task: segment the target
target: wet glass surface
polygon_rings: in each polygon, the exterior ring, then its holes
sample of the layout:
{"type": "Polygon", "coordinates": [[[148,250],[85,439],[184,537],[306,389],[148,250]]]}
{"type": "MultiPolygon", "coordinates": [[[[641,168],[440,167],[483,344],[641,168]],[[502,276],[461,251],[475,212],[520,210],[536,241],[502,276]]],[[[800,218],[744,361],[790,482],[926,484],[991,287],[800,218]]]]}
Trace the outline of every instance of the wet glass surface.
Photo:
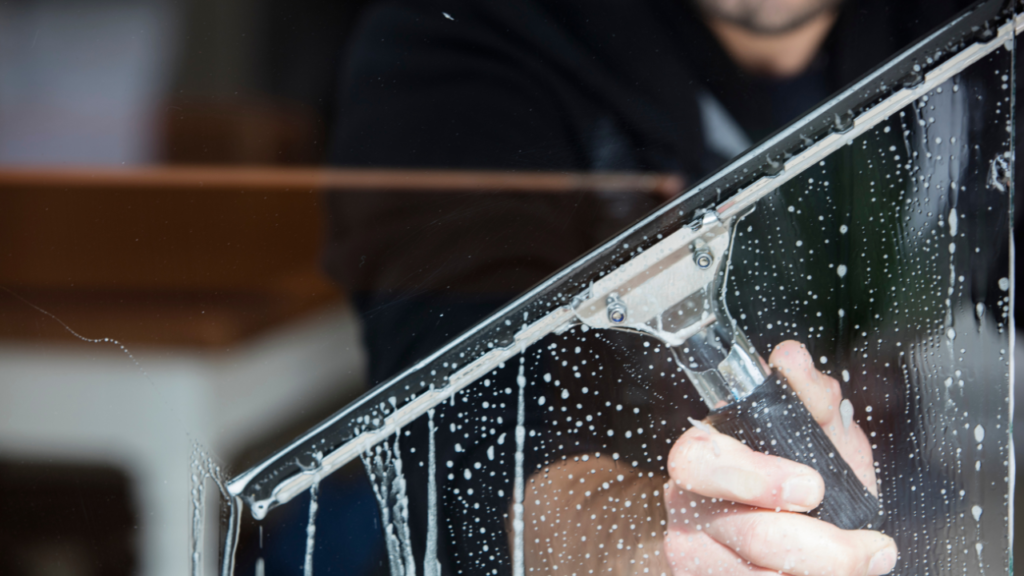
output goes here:
{"type": "Polygon", "coordinates": [[[954,573],[975,573],[1006,566],[1007,487],[1009,474],[1009,382],[1011,346],[1008,212],[1011,202],[1001,178],[1007,158],[1009,88],[1003,86],[1008,55],[1001,55],[979,64],[922,98],[761,204],[762,213],[739,224],[735,305],[750,338],[763,351],[784,337],[803,341],[823,372],[841,380],[859,421],[871,439],[889,521],[887,530],[899,543],[905,574],[924,564],[954,573]]]}
{"type": "MultiPolygon", "coordinates": [[[[855,477],[854,497],[875,485],[885,514],[879,526],[900,551],[895,573],[980,574],[1010,571],[1011,414],[1014,342],[1012,41],[807,166],[783,166],[792,156],[754,153],[715,190],[700,188],[700,180],[955,14],[966,2],[848,2],[821,52],[795,77],[773,78],[737,68],[689,3],[463,2],[119,1],[27,0],[0,5],[0,527],[2,575],[216,574],[237,559],[235,574],[729,574],[755,564],[793,575],[857,563],[828,545],[824,524],[763,524],[744,533],[742,501],[773,471],[768,459],[744,474],[735,444],[710,429],[709,409],[737,406],[769,375],[812,378],[805,400],[855,477]],[[764,174],[776,174],[750,213],[706,213],[764,174]],[[228,484],[284,447],[283,454],[240,504],[228,484]],[[655,289],[633,278],[608,294],[604,283],[632,262],[671,279],[655,289]],[[515,298],[596,246],[591,257],[526,298],[515,298]],[[340,410],[354,417],[320,436],[303,434],[340,410]],[[392,419],[419,399],[438,404],[399,424],[392,419]],[[336,450],[360,433],[363,440],[340,466],[336,450]],[[490,317],[483,329],[448,350],[441,346],[490,317]],[[234,528],[242,533],[236,555],[223,543],[234,528]],[[843,396],[828,396],[829,377],[843,396]]],[[[859,107],[822,117],[785,136],[788,155],[851,128],[859,107]]],[[[863,104],[926,80],[913,62],[855,96],[863,104]]],[[[920,58],[924,69],[997,32],[980,25],[920,58]]],[[[786,485],[768,488],[769,500],[808,494],[786,485]]],[[[800,414],[785,388],[784,416],[800,414]]]]}
{"type": "MultiPolygon", "coordinates": [[[[800,342],[821,379],[832,378],[844,399],[825,429],[838,447],[855,434],[861,443],[841,451],[867,483],[873,475],[886,519],[879,529],[893,538],[900,552],[896,573],[918,573],[924,565],[939,573],[980,574],[1009,567],[1009,542],[1011,299],[1010,265],[1011,51],[999,49],[803,170],[755,204],[754,210],[738,219],[722,292],[729,315],[765,358],[786,339],[800,342]]],[[[503,363],[361,455],[377,500],[392,574],[435,573],[720,573],[747,564],[742,555],[765,545],[756,531],[728,534],[721,526],[747,507],[709,497],[707,488],[670,483],[670,449],[689,428],[706,431],[708,409],[686,375],[700,363],[693,340],[674,342],[667,332],[599,329],[576,322],[512,353],[503,363]]],[[[356,431],[374,431],[406,400],[394,397],[369,406],[356,431]]],[[[815,552],[799,540],[770,552],[783,570],[798,566],[815,552]]],[[[728,458],[733,448],[712,438],[712,451],[692,466],[715,469],[715,458],[728,458]]],[[[536,311],[569,295],[548,293],[535,299],[536,311]]],[[[452,381],[471,357],[445,364],[452,381]]],[[[660,331],[678,309],[661,309],[660,331]]],[[[636,258],[643,252],[623,245],[622,252],[636,258]]],[[[711,306],[704,291],[693,306],[711,306]]],[[[636,315],[638,299],[622,293],[636,315]]],[[[609,298],[606,312],[611,323],[616,309],[609,298]]],[[[521,328],[538,320],[523,312],[521,328]]],[[[777,370],[792,366],[774,355],[777,370]]],[[[596,286],[583,299],[601,296],[596,286]]],[[[477,350],[497,348],[484,340],[477,350]]],[[[660,249],[656,238],[646,250],[660,249]]]]}

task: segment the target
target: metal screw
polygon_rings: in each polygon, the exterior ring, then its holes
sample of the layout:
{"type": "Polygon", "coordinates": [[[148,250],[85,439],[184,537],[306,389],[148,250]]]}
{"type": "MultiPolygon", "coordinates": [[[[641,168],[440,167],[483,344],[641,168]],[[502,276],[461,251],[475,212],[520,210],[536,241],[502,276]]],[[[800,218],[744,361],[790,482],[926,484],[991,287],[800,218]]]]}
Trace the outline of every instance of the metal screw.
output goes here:
{"type": "Polygon", "coordinates": [[[702,269],[708,269],[712,264],[714,259],[712,255],[709,251],[704,250],[694,253],[694,260],[697,266],[702,269]]]}
{"type": "Polygon", "coordinates": [[[612,293],[606,299],[608,319],[614,324],[621,324],[627,319],[627,309],[624,303],[616,293],[612,293]]]}
{"type": "Polygon", "coordinates": [[[714,257],[707,245],[702,239],[697,239],[691,247],[693,251],[693,258],[696,265],[701,269],[707,269],[714,263],[714,257]]]}

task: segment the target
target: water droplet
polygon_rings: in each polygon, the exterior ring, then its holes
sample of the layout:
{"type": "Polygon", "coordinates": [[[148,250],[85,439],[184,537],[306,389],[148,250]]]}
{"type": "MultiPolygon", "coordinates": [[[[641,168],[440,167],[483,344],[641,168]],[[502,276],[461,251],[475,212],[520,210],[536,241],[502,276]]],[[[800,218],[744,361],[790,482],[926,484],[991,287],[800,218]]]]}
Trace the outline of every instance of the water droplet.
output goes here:
{"type": "Polygon", "coordinates": [[[712,431],[711,427],[707,424],[701,421],[696,420],[692,417],[688,417],[688,421],[689,421],[691,425],[704,432],[710,434],[712,431]]]}
{"type": "Polygon", "coordinates": [[[958,217],[956,208],[951,208],[948,220],[949,226],[949,230],[950,236],[957,237],[958,223],[958,217]]]}
{"type": "Polygon", "coordinates": [[[973,516],[976,521],[980,521],[980,517],[981,517],[983,513],[983,509],[978,505],[974,505],[971,510],[973,516]]]}
{"type": "Polygon", "coordinates": [[[847,267],[843,264],[841,264],[837,266],[837,274],[840,278],[844,278],[847,272],[847,267]]]}
{"type": "Polygon", "coordinates": [[[1003,291],[1008,291],[1010,286],[1009,279],[1005,277],[998,279],[998,287],[1003,291]]]}
{"type": "Polygon", "coordinates": [[[839,229],[840,234],[846,234],[848,231],[848,226],[844,224],[840,226],[839,229]]]}
{"type": "Polygon", "coordinates": [[[983,426],[979,424],[974,430],[974,436],[977,442],[980,443],[984,440],[985,435],[985,431],[983,426]]]}
{"type": "Polygon", "coordinates": [[[850,380],[850,375],[848,370],[844,369],[841,374],[844,382],[849,382],[850,380]]]}
{"type": "Polygon", "coordinates": [[[844,428],[848,430],[852,422],[854,412],[854,408],[849,399],[843,399],[840,405],[839,409],[844,428]]]}

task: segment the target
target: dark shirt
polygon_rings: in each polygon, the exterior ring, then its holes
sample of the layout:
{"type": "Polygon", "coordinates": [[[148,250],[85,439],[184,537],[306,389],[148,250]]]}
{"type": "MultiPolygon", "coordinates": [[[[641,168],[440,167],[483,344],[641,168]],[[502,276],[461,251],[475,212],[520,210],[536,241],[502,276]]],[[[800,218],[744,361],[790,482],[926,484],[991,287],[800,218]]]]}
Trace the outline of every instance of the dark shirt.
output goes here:
{"type": "MultiPolygon", "coordinates": [[[[809,72],[783,81],[756,77],[737,68],[682,0],[504,2],[500,1],[383,1],[371,6],[356,30],[345,67],[331,162],[352,167],[378,167],[582,171],[648,171],[677,173],[693,184],[729,159],[709,150],[697,98],[702,91],[713,95],[755,143],[821,100],[851,82],[917,37],[949,18],[963,1],[890,3],[879,0],[849,0],[809,72]]],[[[661,200],[637,195],[491,196],[441,195],[338,196],[327,199],[332,231],[325,257],[326,270],[353,293],[383,293],[398,297],[427,292],[519,293],[655,207],[661,200]]]]}

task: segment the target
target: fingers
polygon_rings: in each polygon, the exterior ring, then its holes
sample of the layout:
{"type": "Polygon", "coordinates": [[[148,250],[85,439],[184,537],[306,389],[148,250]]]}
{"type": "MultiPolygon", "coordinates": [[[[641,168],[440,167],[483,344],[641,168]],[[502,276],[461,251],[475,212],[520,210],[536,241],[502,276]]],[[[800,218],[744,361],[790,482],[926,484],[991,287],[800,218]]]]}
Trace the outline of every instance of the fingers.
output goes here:
{"type": "Polygon", "coordinates": [[[756,566],[745,560],[727,547],[715,541],[706,534],[699,531],[689,532],[669,531],[663,542],[663,550],[674,575],[714,574],[716,576],[778,576],[778,572],[756,566]]]}
{"type": "Polygon", "coordinates": [[[678,487],[712,498],[723,499],[769,509],[802,512],[812,510],[820,504],[824,494],[824,484],[820,475],[811,467],[785,459],[757,452],[736,440],[709,428],[696,426],[687,430],[674,445],[669,455],[668,470],[671,478],[678,487]]]}
{"type": "MultiPolygon", "coordinates": [[[[796,512],[810,511],[820,503],[825,490],[821,476],[808,466],[755,451],[745,445],[698,422],[678,439],[669,456],[668,466],[671,482],[664,492],[669,524],[664,548],[676,574],[752,574],[782,573],[806,576],[873,576],[889,573],[896,563],[897,550],[893,540],[878,532],[862,530],[842,530],[829,523],[796,512]]],[[[779,371],[864,484],[877,495],[870,441],[852,417],[852,405],[844,405],[839,382],[817,370],[805,347],[790,340],[779,345],[770,357],[771,365],[779,371]]]]}
{"type": "Polygon", "coordinates": [[[780,343],[773,351],[769,359],[769,364],[777,369],[786,379],[791,388],[795,391],[817,422],[822,425],[841,424],[841,418],[839,410],[842,399],[841,389],[837,381],[821,373],[815,368],[813,360],[803,344],[791,340],[780,343]]]}
{"type": "Polygon", "coordinates": [[[888,573],[893,569],[897,556],[895,544],[889,537],[877,532],[860,530],[845,531],[825,522],[801,514],[777,513],[729,502],[715,501],[667,485],[665,498],[669,521],[665,547],[666,554],[676,573],[706,573],[710,567],[715,573],[738,574],[780,572],[805,576],[874,576],[888,573]]]}
{"type": "Polygon", "coordinates": [[[785,341],[777,346],[770,356],[770,364],[784,376],[788,384],[802,401],[864,485],[877,497],[877,486],[870,442],[861,428],[852,420],[852,404],[846,403],[849,416],[844,422],[842,393],[839,382],[815,369],[813,360],[803,344],[793,341],[785,341]]]}
{"type": "Polygon", "coordinates": [[[879,532],[864,530],[842,530],[829,523],[801,514],[774,513],[767,511],[733,506],[714,515],[714,519],[704,525],[703,530],[708,536],[731,549],[738,555],[757,566],[792,574],[847,576],[879,575],[888,573],[894,568],[897,557],[896,546],[892,539],[879,532]]]}
{"type": "Polygon", "coordinates": [[[663,543],[663,550],[674,575],[713,574],[717,576],[731,576],[735,575],[750,576],[778,576],[776,572],[756,566],[747,561],[726,546],[716,541],[703,531],[697,528],[701,521],[700,513],[695,509],[701,506],[690,497],[701,498],[678,488],[669,483],[664,488],[668,527],[663,543]]]}

